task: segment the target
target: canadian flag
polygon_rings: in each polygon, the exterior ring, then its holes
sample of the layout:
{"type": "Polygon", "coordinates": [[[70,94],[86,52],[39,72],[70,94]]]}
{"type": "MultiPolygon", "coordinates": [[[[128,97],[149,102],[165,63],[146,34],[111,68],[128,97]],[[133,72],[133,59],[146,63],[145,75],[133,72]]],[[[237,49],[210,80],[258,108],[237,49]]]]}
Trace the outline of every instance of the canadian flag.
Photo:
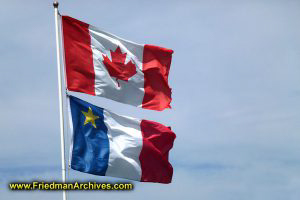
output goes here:
{"type": "Polygon", "coordinates": [[[171,97],[171,89],[168,83],[168,78],[173,50],[152,45],[142,45],[131,42],[100,30],[95,27],[70,17],[66,16],[62,16],[62,23],[63,41],[67,82],[67,86],[68,90],[104,97],[123,103],[152,110],[163,110],[170,107],[171,97]]]}

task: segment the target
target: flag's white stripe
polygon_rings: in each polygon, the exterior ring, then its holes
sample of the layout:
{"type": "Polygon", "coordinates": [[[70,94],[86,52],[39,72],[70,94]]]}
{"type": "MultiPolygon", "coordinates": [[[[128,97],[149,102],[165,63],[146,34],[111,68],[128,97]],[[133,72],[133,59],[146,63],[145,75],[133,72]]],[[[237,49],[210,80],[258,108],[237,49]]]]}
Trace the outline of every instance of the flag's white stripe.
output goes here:
{"type": "Polygon", "coordinates": [[[93,55],[93,62],[95,74],[95,94],[98,96],[102,96],[120,102],[130,104],[136,106],[141,106],[143,101],[144,95],[144,75],[142,71],[143,52],[144,46],[130,42],[117,37],[99,30],[92,26],[89,26],[89,31],[91,38],[91,47],[93,55]],[[131,60],[132,60],[137,67],[136,68],[137,73],[128,80],[128,82],[121,80],[116,81],[116,78],[110,76],[103,62],[103,54],[108,56],[111,61],[111,55],[110,50],[114,51],[119,46],[121,49],[122,53],[127,53],[125,64],[131,60]]]}
{"type": "Polygon", "coordinates": [[[108,129],[108,136],[110,148],[108,167],[106,172],[106,176],[119,177],[140,181],[141,177],[141,167],[139,157],[143,145],[142,134],[140,128],[140,120],[133,118],[126,117],[117,115],[106,110],[104,110],[104,121],[108,129]]]}
{"type": "Polygon", "coordinates": [[[127,56],[134,60],[135,64],[137,65],[140,70],[142,70],[143,56],[143,51],[144,45],[142,44],[138,44],[131,41],[127,40],[124,39],[109,33],[102,31],[95,27],[90,25],[89,28],[90,35],[95,39],[99,38],[100,40],[98,41],[102,41],[105,42],[101,45],[103,50],[107,50],[107,45],[110,46],[109,42],[110,43],[113,43],[113,47],[119,45],[122,50],[122,51],[126,49],[127,56]]]}

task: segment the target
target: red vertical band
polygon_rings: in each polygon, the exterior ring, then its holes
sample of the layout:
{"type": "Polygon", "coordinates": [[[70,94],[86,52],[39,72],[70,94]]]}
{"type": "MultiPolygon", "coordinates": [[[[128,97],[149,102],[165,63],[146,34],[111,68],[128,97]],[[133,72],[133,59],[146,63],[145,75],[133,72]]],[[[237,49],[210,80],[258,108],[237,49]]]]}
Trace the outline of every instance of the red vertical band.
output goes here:
{"type": "Polygon", "coordinates": [[[91,39],[89,33],[89,25],[85,23],[70,17],[66,16],[62,16],[63,34],[64,45],[65,53],[65,59],[67,82],[67,86],[68,90],[86,93],[91,95],[95,95],[95,91],[94,87],[95,81],[95,75],[93,63],[93,56],[91,46],[91,39]]]}
{"type": "Polygon", "coordinates": [[[151,45],[144,45],[143,58],[144,87],[145,92],[143,100],[142,107],[143,108],[155,110],[163,110],[166,108],[171,108],[170,104],[171,100],[171,89],[168,83],[168,78],[171,62],[173,50],[151,45]]]}
{"type": "Polygon", "coordinates": [[[170,128],[156,122],[145,120],[141,120],[141,130],[143,138],[143,146],[139,158],[141,166],[142,172],[141,181],[144,182],[170,183],[172,179],[173,171],[172,165],[168,162],[168,155],[170,150],[173,146],[173,143],[176,137],[176,135],[172,132],[170,128]]]}

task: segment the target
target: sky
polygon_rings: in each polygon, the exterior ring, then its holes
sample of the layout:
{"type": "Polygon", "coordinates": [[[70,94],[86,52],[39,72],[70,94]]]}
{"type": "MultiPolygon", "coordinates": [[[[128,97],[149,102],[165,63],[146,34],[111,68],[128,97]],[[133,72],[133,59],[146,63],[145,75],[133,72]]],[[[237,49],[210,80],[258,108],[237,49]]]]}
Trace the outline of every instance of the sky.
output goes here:
{"type": "MultiPolygon", "coordinates": [[[[102,107],[109,109],[118,114],[157,121],[172,127],[177,136],[174,146],[170,153],[170,160],[174,169],[173,183],[169,184],[141,183],[135,182],[135,191],[123,192],[67,192],[70,200],[88,199],[133,200],[144,199],[235,200],[300,200],[300,36],[300,0],[245,0],[179,1],[175,0],[131,1],[98,1],[94,0],[78,1],[61,0],[59,8],[61,14],[68,15],[93,25],[101,29],[137,43],[153,44],[173,49],[174,51],[169,80],[173,94],[172,109],[161,112],[140,109],[98,97],[81,96],[102,107]]],[[[8,190],[8,184],[15,181],[50,180],[61,181],[61,166],[58,97],[54,16],[52,1],[46,0],[8,1],[0,0],[0,42],[0,85],[0,125],[1,129],[0,150],[0,199],[13,200],[62,199],[62,192],[30,191],[14,192],[8,190]]],[[[68,180],[108,182],[118,182],[127,180],[114,178],[93,176],[70,170],[68,180]]]]}

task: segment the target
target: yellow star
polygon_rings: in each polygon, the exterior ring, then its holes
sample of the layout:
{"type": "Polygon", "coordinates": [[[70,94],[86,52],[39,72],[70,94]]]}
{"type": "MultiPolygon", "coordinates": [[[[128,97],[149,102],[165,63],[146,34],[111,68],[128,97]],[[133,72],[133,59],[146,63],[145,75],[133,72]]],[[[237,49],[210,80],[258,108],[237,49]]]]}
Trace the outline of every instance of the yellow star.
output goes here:
{"type": "Polygon", "coordinates": [[[95,122],[95,120],[99,118],[99,116],[95,116],[93,113],[91,108],[89,106],[88,112],[86,112],[82,111],[83,115],[84,113],[85,118],[84,125],[85,125],[90,122],[91,122],[95,129],[96,127],[97,129],[95,122]]]}

